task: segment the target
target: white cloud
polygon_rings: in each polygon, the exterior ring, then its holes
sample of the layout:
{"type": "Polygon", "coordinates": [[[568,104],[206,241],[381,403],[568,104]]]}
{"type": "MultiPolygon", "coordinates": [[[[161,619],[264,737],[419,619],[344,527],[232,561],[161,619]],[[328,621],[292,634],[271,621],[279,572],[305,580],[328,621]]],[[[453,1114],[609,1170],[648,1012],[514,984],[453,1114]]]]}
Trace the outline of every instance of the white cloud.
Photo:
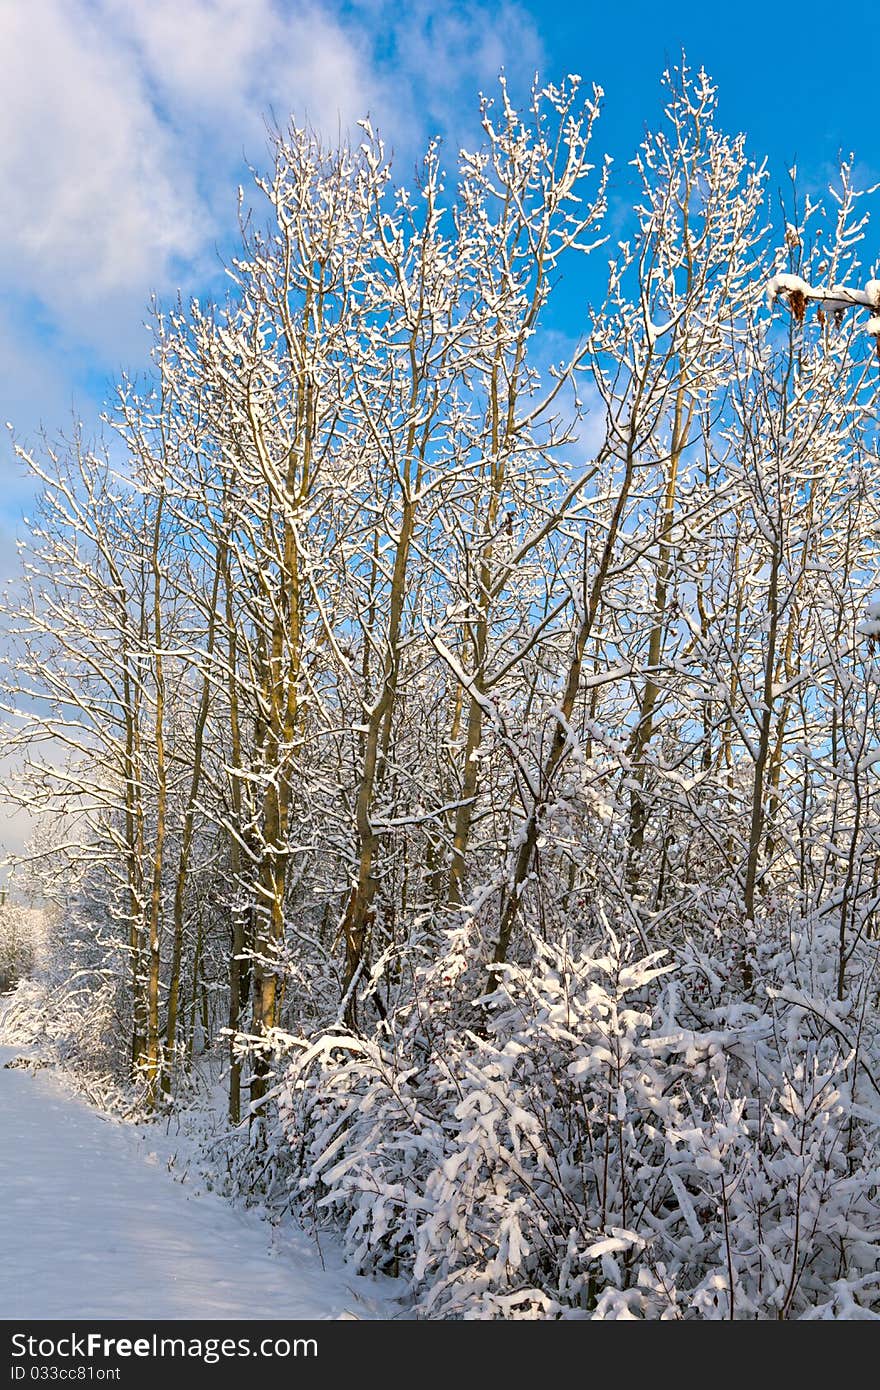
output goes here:
{"type": "Polygon", "coordinates": [[[0,5],[0,176],[5,198],[0,233],[0,280],[10,289],[35,295],[69,334],[106,349],[116,345],[123,323],[138,324],[150,289],[165,291],[191,278],[217,237],[217,203],[222,203],[231,226],[238,169],[245,144],[260,146],[251,155],[262,157],[262,114],[273,107],[308,109],[317,125],[348,120],[370,101],[371,90],[354,46],[333,20],[309,9],[283,11],[267,0],[190,0],[182,6],[159,0],[143,5],[111,0],[40,0],[39,4],[0,5]]]}
{"type": "Polygon", "coordinates": [[[543,61],[542,47],[531,17],[515,3],[450,3],[439,5],[430,0],[413,0],[402,6],[391,0],[383,0],[379,7],[385,32],[394,35],[395,62],[404,80],[409,114],[421,129],[444,130],[457,137],[474,131],[479,92],[494,89],[500,69],[504,69],[515,92],[525,90],[543,61]]]}
{"type": "MultiPolygon", "coordinates": [[[[477,89],[491,83],[503,63],[524,77],[541,57],[534,27],[514,2],[485,0],[401,3],[397,0],[174,0],[33,0],[0,5],[0,344],[17,336],[22,350],[0,382],[0,412],[28,434],[37,420],[31,409],[34,355],[45,351],[53,374],[83,377],[83,366],[109,370],[143,363],[146,339],[142,326],[149,294],[201,291],[218,271],[214,250],[235,236],[235,194],[244,154],[258,167],[266,161],[264,119],[307,119],[329,138],[368,110],[401,156],[402,178],[429,130],[446,127],[453,151],[467,126],[464,110],[475,113],[477,89]]],[[[51,420],[51,400],[38,413],[51,420]]]]}
{"type": "Polygon", "coordinates": [[[0,170],[5,204],[0,243],[4,264],[16,268],[16,289],[25,284],[47,304],[56,305],[62,314],[82,307],[86,295],[112,295],[142,281],[158,266],[164,268],[173,258],[191,256],[202,235],[191,177],[155,112],[126,52],[105,40],[97,16],[89,7],[63,0],[42,0],[39,5],[6,5],[0,8],[0,170]]]}
{"type": "Polygon", "coordinates": [[[260,131],[260,115],[272,106],[283,119],[294,106],[321,128],[334,130],[340,118],[343,125],[360,116],[376,95],[366,52],[329,12],[314,5],[280,5],[270,0],[192,0],[182,7],[177,0],[152,0],[149,5],[132,6],[129,0],[105,0],[107,12],[119,22],[121,33],[134,44],[148,80],[174,118],[231,139],[238,148],[260,131]]]}
{"type": "Polygon", "coordinates": [[[26,508],[33,494],[33,488],[25,467],[15,455],[6,421],[26,422],[28,431],[34,433],[44,422],[50,434],[70,424],[72,411],[72,383],[65,362],[48,344],[37,345],[25,317],[12,311],[13,305],[6,314],[0,313],[0,586],[16,569],[12,519],[20,509],[26,508]]]}
{"type": "MultiPolygon", "coordinates": [[[[83,407],[82,368],[140,367],[148,342],[142,326],[150,293],[193,292],[216,271],[214,248],[233,234],[243,151],[258,165],[265,159],[263,115],[275,107],[280,120],[294,107],[330,128],[360,112],[374,97],[368,65],[332,17],[302,6],[280,8],[269,0],[189,0],[182,6],[159,0],[141,6],[128,0],[38,0],[34,3],[0,4],[0,392],[0,413],[29,436],[39,421],[64,425],[74,393],[83,407]]],[[[9,468],[8,454],[0,443],[3,473],[9,468]]]]}

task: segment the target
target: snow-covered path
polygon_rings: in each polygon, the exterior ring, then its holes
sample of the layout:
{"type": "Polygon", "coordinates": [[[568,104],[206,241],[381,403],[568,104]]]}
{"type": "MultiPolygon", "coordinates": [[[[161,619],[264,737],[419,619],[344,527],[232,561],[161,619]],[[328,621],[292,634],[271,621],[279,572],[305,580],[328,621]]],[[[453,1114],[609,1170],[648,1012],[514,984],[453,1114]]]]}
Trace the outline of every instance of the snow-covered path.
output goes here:
{"type": "Polygon", "coordinates": [[[0,1318],[207,1318],[211,1319],[377,1317],[390,1316],[377,1284],[350,1274],[335,1251],[325,1252],[325,1269],[311,1239],[287,1226],[271,1251],[271,1228],[253,1212],[238,1210],[213,1193],[196,1194],[172,1178],[131,1127],[100,1117],[49,1072],[3,1066],[19,1050],[0,1047],[0,1318]]]}

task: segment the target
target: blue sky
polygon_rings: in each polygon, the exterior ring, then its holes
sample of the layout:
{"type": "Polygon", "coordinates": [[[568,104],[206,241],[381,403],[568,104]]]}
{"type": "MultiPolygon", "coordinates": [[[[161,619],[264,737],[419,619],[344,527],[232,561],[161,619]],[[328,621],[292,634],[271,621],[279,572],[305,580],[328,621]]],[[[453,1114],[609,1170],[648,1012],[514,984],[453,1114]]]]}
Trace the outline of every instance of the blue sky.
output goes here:
{"type": "MultiPolygon", "coordinates": [[[[242,156],[259,166],[265,160],[264,116],[305,116],[329,135],[368,110],[397,152],[404,177],[429,131],[441,130],[453,149],[472,132],[477,90],[488,89],[503,64],[516,90],[538,69],[548,80],[575,71],[606,89],[596,148],[613,154],[624,186],[627,160],[660,106],[659,74],[686,50],[690,64],[705,66],[719,85],[722,124],[748,133],[755,156],[767,156],[779,182],[795,160],[805,187],[826,185],[840,153],[858,155],[864,181],[880,176],[877,101],[870,58],[880,47],[879,12],[865,0],[851,0],[840,10],[810,1],[782,9],[746,0],[730,9],[709,3],[528,3],[524,0],[473,0],[446,4],[384,0],[309,0],[0,0],[0,422],[11,420],[24,443],[34,437],[41,422],[51,431],[68,426],[74,408],[89,429],[119,370],[144,366],[148,339],[143,326],[150,292],[207,296],[221,287],[217,255],[234,244],[237,184],[246,178],[242,156]]],[[[29,494],[5,435],[0,441],[0,574],[11,567],[12,538],[29,494]]]]}

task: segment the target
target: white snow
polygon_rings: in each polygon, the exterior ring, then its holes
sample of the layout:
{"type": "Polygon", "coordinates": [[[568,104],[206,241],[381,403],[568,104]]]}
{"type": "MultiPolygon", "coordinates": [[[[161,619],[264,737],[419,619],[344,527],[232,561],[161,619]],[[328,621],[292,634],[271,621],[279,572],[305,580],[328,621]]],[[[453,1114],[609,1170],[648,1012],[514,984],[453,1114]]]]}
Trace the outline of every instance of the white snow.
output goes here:
{"type": "Polygon", "coordinates": [[[832,284],[829,288],[815,287],[798,275],[778,272],[767,283],[767,297],[771,303],[777,296],[787,296],[798,291],[807,300],[819,303],[831,313],[854,306],[875,309],[880,308],[880,281],[870,279],[862,290],[850,285],[832,284]]]}
{"type": "Polygon", "coordinates": [[[0,1234],[0,1316],[6,1319],[184,1319],[376,1318],[393,1316],[395,1309],[383,1285],[352,1274],[333,1245],[321,1246],[325,1267],[312,1238],[289,1223],[275,1231],[253,1211],[237,1209],[220,1197],[174,1180],[150,1143],[153,1127],[137,1128],[102,1116],[66,1089],[62,1080],[50,1071],[6,1066],[21,1050],[0,1047],[0,1234]]]}
{"type": "Polygon", "coordinates": [[[771,301],[780,294],[799,292],[806,297],[810,296],[812,292],[810,285],[798,275],[780,272],[773,276],[768,283],[767,290],[768,297],[771,301]]]}

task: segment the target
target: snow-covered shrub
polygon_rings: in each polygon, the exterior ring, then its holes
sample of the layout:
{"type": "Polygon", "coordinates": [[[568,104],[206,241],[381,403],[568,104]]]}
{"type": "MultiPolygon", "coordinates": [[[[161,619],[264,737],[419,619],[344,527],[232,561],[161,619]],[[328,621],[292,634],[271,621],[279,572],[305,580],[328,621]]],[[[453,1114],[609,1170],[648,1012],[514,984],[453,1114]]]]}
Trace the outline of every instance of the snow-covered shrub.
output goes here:
{"type": "Polygon", "coordinates": [[[39,946],[33,976],[19,982],[0,1008],[0,1043],[37,1049],[47,1059],[60,1064],[77,1079],[77,1083],[100,1104],[117,1110],[122,1104],[129,1069],[126,1041],[125,997],[115,952],[90,931],[92,917],[74,909],[64,911],[55,907],[42,915],[39,946]]]}
{"type": "Polygon", "coordinates": [[[879,1316],[880,1284],[873,1276],[880,1248],[878,1189],[864,1182],[864,1172],[877,1167],[876,1114],[867,1103],[863,1062],[806,1003],[763,994],[760,1003],[725,1003],[714,984],[700,995],[698,958],[685,952],[674,967],[665,952],[638,958],[611,936],[588,949],[535,942],[532,964],[509,967],[478,1028],[444,1028],[445,1006],[436,993],[438,982],[455,976],[462,962],[449,959],[426,977],[423,999],[392,1042],[329,1033],[304,1049],[279,1088],[281,1122],[302,1171],[298,1193],[341,1219],[350,1255],[362,1266],[396,1267],[409,1273],[420,1313],[431,1317],[774,1318],[879,1316]]]}
{"type": "Polygon", "coordinates": [[[116,1019],[117,987],[112,980],[95,981],[51,980],[44,977],[20,982],[5,1004],[0,1021],[0,1041],[6,1044],[41,1048],[53,1058],[75,1069],[118,1077],[120,1072],[116,1019]]]}
{"type": "Polygon", "coordinates": [[[0,993],[12,988],[22,979],[30,975],[36,967],[43,942],[45,926],[44,915],[41,911],[14,903],[0,903],[0,993]]]}

